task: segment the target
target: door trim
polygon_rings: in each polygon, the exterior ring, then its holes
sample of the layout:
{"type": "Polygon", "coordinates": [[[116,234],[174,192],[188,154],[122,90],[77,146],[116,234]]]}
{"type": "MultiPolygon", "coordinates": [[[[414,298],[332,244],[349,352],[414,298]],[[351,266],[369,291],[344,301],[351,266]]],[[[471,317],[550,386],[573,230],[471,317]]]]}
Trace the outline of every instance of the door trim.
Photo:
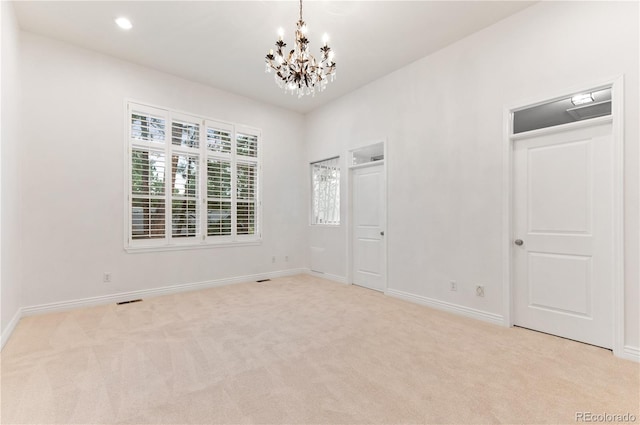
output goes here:
{"type": "Polygon", "coordinates": [[[385,267],[384,286],[383,294],[389,289],[388,282],[389,270],[388,249],[388,167],[387,146],[386,139],[378,139],[380,140],[371,141],[357,148],[364,148],[382,143],[384,147],[383,152],[384,156],[384,160],[355,165],[349,165],[349,153],[352,149],[343,156],[347,159],[347,166],[348,168],[346,189],[347,201],[347,216],[346,220],[347,230],[346,234],[347,258],[347,267],[346,274],[347,284],[353,285],[353,236],[354,232],[353,227],[353,172],[356,170],[381,165],[383,169],[384,187],[385,191],[384,196],[385,220],[384,222],[385,232],[383,243],[385,267]]]}
{"type": "Polygon", "coordinates": [[[624,76],[620,75],[605,80],[573,87],[506,106],[503,110],[503,218],[503,269],[502,273],[503,283],[503,325],[509,327],[514,326],[513,273],[513,216],[514,212],[513,197],[513,141],[524,137],[567,130],[582,126],[596,124],[611,120],[612,124],[613,164],[613,289],[613,352],[615,356],[627,358],[624,347],[624,325],[625,321],[624,304],[624,147],[624,76]],[[512,132],[513,124],[513,113],[518,110],[561,99],[576,93],[596,90],[611,86],[612,94],[612,112],[610,117],[592,119],[518,134],[514,136],[512,132]]]}

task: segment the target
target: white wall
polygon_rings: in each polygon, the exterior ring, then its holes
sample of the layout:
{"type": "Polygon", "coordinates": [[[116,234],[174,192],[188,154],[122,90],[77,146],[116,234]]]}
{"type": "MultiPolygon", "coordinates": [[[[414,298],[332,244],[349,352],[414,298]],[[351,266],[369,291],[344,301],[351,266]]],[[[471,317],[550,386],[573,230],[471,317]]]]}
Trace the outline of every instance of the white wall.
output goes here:
{"type": "Polygon", "coordinates": [[[23,32],[21,38],[24,132],[21,214],[23,221],[22,235],[24,259],[23,282],[23,306],[30,306],[138,290],[306,267],[308,261],[306,248],[306,149],[302,140],[304,120],[301,115],[60,42],[23,32]],[[129,254],[123,250],[124,206],[124,173],[125,97],[213,118],[261,128],[263,136],[263,242],[260,246],[208,248],[195,250],[129,254]],[[112,272],[112,283],[102,283],[102,272],[112,272]]]}
{"type": "Polygon", "coordinates": [[[16,325],[12,321],[16,316],[21,306],[20,291],[20,249],[21,243],[20,226],[20,213],[19,168],[20,120],[19,108],[20,104],[19,41],[19,29],[11,2],[1,2],[1,64],[1,152],[0,156],[1,182],[0,188],[1,198],[0,297],[0,328],[3,345],[11,330],[10,326],[16,325]]]}
{"type": "MultiPolygon", "coordinates": [[[[309,161],[338,154],[344,155],[349,148],[382,138],[388,138],[388,288],[498,315],[503,313],[503,214],[503,111],[505,106],[536,97],[543,93],[563,93],[568,87],[600,81],[621,74],[625,76],[625,251],[626,345],[640,347],[638,245],[639,225],[638,200],[639,186],[638,113],[638,2],[541,2],[513,16],[374,82],[308,115],[305,122],[309,161]],[[485,298],[475,297],[473,287],[477,284],[485,285],[485,298]],[[448,291],[448,280],[458,281],[458,292],[448,291]]],[[[326,271],[343,276],[347,274],[345,256],[346,225],[338,231],[314,228],[310,235],[311,247],[324,242],[326,271]]]]}

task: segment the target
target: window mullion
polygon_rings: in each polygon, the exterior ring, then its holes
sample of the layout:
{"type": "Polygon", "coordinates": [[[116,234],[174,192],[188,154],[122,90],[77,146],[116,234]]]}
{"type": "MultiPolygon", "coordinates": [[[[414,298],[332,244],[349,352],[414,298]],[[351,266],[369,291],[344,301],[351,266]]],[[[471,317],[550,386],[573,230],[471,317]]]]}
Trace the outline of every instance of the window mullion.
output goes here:
{"type": "Polygon", "coordinates": [[[311,223],[316,225],[317,221],[317,204],[318,206],[317,197],[317,183],[315,166],[312,164],[310,168],[311,170],[311,199],[312,203],[311,208],[311,223]]]}
{"type": "Polygon", "coordinates": [[[208,217],[208,203],[207,199],[208,195],[207,189],[208,179],[208,169],[207,164],[208,158],[207,153],[206,124],[204,119],[200,123],[200,163],[199,175],[200,179],[199,191],[200,205],[200,224],[199,233],[197,237],[202,242],[206,241],[208,225],[207,221],[208,217]]]}
{"type": "Polygon", "coordinates": [[[171,117],[167,116],[167,131],[165,131],[165,200],[165,239],[167,244],[171,245],[173,241],[172,232],[173,215],[172,206],[172,185],[173,167],[172,148],[170,136],[171,132],[171,117]]]}
{"type": "Polygon", "coordinates": [[[324,212],[323,223],[328,224],[329,207],[330,201],[330,181],[326,167],[322,171],[324,179],[323,192],[323,214],[324,212]]]}
{"type": "Polygon", "coordinates": [[[336,160],[334,166],[330,173],[331,177],[331,186],[330,207],[329,209],[330,213],[330,220],[331,224],[335,224],[336,220],[337,190],[337,167],[338,165],[336,160]]]}
{"type": "Polygon", "coordinates": [[[237,180],[238,176],[237,169],[237,135],[234,127],[232,135],[231,164],[231,179],[232,183],[231,188],[231,233],[233,240],[237,240],[237,194],[238,184],[237,180]]]}
{"type": "Polygon", "coordinates": [[[127,135],[128,135],[127,141],[128,147],[127,151],[128,155],[127,162],[128,160],[128,167],[126,168],[127,176],[127,209],[126,207],[127,215],[128,228],[127,239],[129,247],[133,241],[133,227],[134,229],[133,220],[133,180],[134,182],[133,173],[133,149],[130,136],[131,130],[131,107],[129,104],[127,117],[128,125],[127,135]]]}

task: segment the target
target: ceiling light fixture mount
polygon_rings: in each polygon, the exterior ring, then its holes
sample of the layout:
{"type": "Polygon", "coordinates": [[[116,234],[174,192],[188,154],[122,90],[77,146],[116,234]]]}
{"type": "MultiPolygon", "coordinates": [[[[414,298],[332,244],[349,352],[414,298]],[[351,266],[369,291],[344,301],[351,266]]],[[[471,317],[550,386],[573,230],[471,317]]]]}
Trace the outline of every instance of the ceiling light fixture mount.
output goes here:
{"type": "Polygon", "coordinates": [[[115,22],[121,29],[125,30],[129,30],[132,28],[132,24],[130,20],[125,17],[118,17],[115,21],[115,22]]]}
{"type": "Polygon", "coordinates": [[[314,96],[317,89],[320,92],[324,90],[329,80],[334,81],[336,65],[333,59],[335,54],[328,45],[328,35],[323,36],[324,45],[320,48],[322,58],[318,61],[310,54],[308,46],[309,42],[306,36],[307,28],[302,16],[302,0],[300,0],[300,17],[297,23],[295,46],[286,57],[283,51],[286,44],[283,40],[284,33],[282,29],[278,30],[279,38],[276,44],[276,53],[271,49],[265,58],[265,72],[275,71],[275,80],[279,87],[292,94],[297,93],[299,98],[306,94],[314,96]]]}

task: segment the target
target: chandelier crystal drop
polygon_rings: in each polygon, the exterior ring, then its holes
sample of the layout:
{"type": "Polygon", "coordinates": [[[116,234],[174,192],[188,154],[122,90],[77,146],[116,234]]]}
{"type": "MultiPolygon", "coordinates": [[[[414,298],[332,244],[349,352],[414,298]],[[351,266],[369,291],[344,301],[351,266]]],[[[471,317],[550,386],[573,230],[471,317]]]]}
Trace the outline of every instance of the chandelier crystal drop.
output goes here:
{"type": "Polygon", "coordinates": [[[321,48],[321,58],[318,62],[315,57],[309,53],[308,40],[306,36],[307,28],[302,16],[302,0],[300,0],[300,16],[295,34],[295,48],[285,55],[283,51],[287,44],[283,41],[283,32],[279,30],[279,40],[275,43],[276,47],[275,54],[272,48],[265,58],[265,72],[269,73],[273,70],[275,74],[275,80],[279,87],[292,94],[297,93],[298,98],[310,94],[314,97],[316,90],[320,92],[324,90],[329,80],[333,81],[336,74],[335,70],[334,53],[328,45],[328,36],[323,37],[324,44],[321,48]]]}

